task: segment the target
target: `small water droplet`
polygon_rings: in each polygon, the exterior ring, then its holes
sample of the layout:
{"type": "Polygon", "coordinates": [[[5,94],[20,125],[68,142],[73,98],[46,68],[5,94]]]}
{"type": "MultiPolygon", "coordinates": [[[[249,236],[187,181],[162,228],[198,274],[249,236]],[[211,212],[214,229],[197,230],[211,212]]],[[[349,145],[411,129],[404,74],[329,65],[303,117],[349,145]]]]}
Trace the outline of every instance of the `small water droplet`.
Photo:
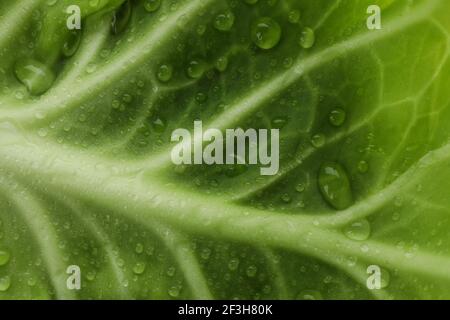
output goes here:
{"type": "Polygon", "coordinates": [[[323,298],[320,292],[315,290],[303,290],[297,295],[296,299],[299,300],[323,300],[323,298]]]}
{"type": "Polygon", "coordinates": [[[95,280],[96,276],[96,272],[94,271],[88,271],[86,275],[86,279],[89,281],[91,281],[95,280]]]}
{"type": "Polygon", "coordinates": [[[367,162],[368,161],[362,160],[360,162],[359,160],[358,166],[358,168],[357,166],[359,172],[362,173],[367,173],[369,169],[369,166],[367,162]]]}
{"type": "Polygon", "coordinates": [[[217,30],[222,31],[229,31],[232,27],[234,24],[235,18],[234,14],[230,11],[226,11],[228,12],[221,13],[217,15],[214,21],[214,26],[217,30]]]}
{"type": "Polygon", "coordinates": [[[205,69],[206,67],[204,62],[200,60],[192,60],[191,62],[190,60],[187,70],[187,74],[190,78],[194,79],[198,79],[202,76],[205,71],[205,69]]]}
{"type": "Polygon", "coordinates": [[[314,46],[315,40],[315,35],[314,31],[310,28],[307,27],[303,29],[301,33],[300,42],[301,47],[305,49],[308,49],[314,46]]]}
{"type": "Polygon", "coordinates": [[[142,274],[143,273],[144,273],[146,267],[145,263],[139,262],[135,264],[133,268],[133,272],[138,275],[142,274]]]}
{"type": "Polygon", "coordinates": [[[47,129],[43,128],[40,128],[38,131],[38,136],[41,137],[46,137],[48,133],[47,129]]]}
{"type": "Polygon", "coordinates": [[[32,59],[25,59],[17,62],[15,66],[15,74],[18,80],[26,86],[29,92],[33,95],[40,95],[46,92],[51,86],[55,80],[55,76],[52,70],[42,63],[36,60],[32,59]]]}
{"type": "Polygon", "coordinates": [[[324,146],[326,140],[324,135],[322,134],[315,134],[311,139],[311,144],[316,148],[320,148],[324,146]]]}
{"type": "Polygon", "coordinates": [[[231,271],[234,271],[238,269],[239,263],[239,259],[235,258],[233,258],[229,261],[228,265],[228,269],[231,271]]]}
{"type": "Polygon", "coordinates": [[[221,57],[216,61],[215,66],[218,71],[223,72],[227,69],[228,65],[228,58],[226,57],[221,57]]]}
{"type": "Polygon", "coordinates": [[[164,64],[160,66],[158,71],[157,74],[158,79],[162,82],[167,82],[171,80],[173,73],[173,66],[164,64]]]}
{"type": "Polygon", "coordinates": [[[165,121],[160,118],[158,118],[153,121],[153,127],[156,132],[161,133],[165,131],[166,126],[165,121]]]}
{"type": "Polygon", "coordinates": [[[343,125],[346,119],[346,113],[343,109],[339,108],[335,108],[337,109],[332,110],[329,115],[329,121],[331,125],[338,127],[343,125]]]}
{"type": "Polygon", "coordinates": [[[135,248],[135,252],[138,254],[142,254],[144,250],[144,247],[142,243],[137,243],[135,248]]]}
{"type": "Polygon", "coordinates": [[[300,193],[304,192],[306,188],[305,185],[306,184],[300,183],[296,185],[295,190],[300,193]]]}
{"type": "Polygon", "coordinates": [[[257,271],[258,271],[256,266],[252,265],[253,266],[249,266],[246,271],[246,275],[251,278],[255,277],[257,273],[257,271]]]}
{"type": "Polygon", "coordinates": [[[281,129],[287,124],[288,120],[286,118],[282,117],[278,117],[273,119],[272,118],[271,125],[272,123],[272,128],[277,129],[281,129]]]}
{"type": "Polygon", "coordinates": [[[161,0],[145,0],[144,5],[145,10],[149,12],[153,12],[157,11],[160,7],[161,3],[161,0]]]}
{"type": "Polygon", "coordinates": [[[282,31],[280,25],[276,21],[269,17],[260,18],[254,22],[251,29],[251,33],[252,39],[255,44],[262,49],[270,49],[276,46],[280,40],[282,31]]]}
{"type": "Polygon", "coordinates": [[[180,294],[181,289],[179,287],[173,286],[168,290],[169,297],[170,296],[174,298],[177,298],[180,294]]]}
{"type": "Polygon", "coordinates": [[[296,10],[293,10],[289,12],[288,17],[288,21],[293,24],[297,24],[300,20],[300,11],[296,10]]]}
{"type": "Polygon", "coordinates": [[[344,232],[347,237],[352,240],[361,241],[367,240],[369,238],[371,231],[370,223],[365,219],[362,219],[351,223],[344,228],[344,232]]]}
{"type": "Polygon", "coordinates": [[[349,179],[346,171],[340,164],[333,162],[326,162],[319,168],[318,182],[319,188],[324,199],[331,206],[338,210],[342,210],[347,208],[353,204],[353,197],[349,179]]]}

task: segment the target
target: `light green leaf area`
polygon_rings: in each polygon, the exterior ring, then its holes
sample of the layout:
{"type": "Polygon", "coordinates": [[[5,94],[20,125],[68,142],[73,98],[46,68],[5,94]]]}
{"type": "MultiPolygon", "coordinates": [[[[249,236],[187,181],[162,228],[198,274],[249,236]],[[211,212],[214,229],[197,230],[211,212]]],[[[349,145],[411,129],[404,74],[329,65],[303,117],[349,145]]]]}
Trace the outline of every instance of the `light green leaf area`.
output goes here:
{"type": "Polygon", "coordinates": [[[236,0],[176,0],[134,1],[2,0],[0,10],[0,299],[374,299],[450,299],[450,18],[449,0],[384,1],[318,0],[260,0],[253,4],[236,0]],[[205,127],[222,129],[235,128],[280,129],[280,172],[274,176],[261,176],[259,165],[174,166],[170,160],[172,130],[179,128],[193,129],[194,120],[202,120],[205,127]],[[82,15],[82,30],[77,34],[66,31],[66,6],[79,4],[82,15]],[[337,182],[329,180],[327,168],[340,170],[345,180],[336,195],[345,200],[335,204],[324,196],[337,182]],[[255,20],[269,16],[280,28],[279,40],[275,28],[260,39],[253,33],[255,20]],[[382,10],[382,30],[367,30],[367,6],[378,3],[382,10]],[[81,290],[68,290],[66,269],[73,264],[81,268],[81,290]],[[381,288],[373,290],[366,285],[369,265],[381,267],[381,288]]]}

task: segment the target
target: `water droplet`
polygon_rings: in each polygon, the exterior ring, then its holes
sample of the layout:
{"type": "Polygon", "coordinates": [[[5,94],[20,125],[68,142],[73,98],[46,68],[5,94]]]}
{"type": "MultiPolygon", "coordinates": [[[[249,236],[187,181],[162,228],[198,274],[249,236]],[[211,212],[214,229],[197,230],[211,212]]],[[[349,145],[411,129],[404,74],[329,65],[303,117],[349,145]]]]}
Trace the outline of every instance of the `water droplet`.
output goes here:
{"type": "Polygon", "coordinates": [[[35,278],[34,277],[30,277],[27,281],[28,286],[32,287],[36,285],[37,282],[35,278]]]}
{"type": "Polygon", "coordinates": [[[234,24],[235,18],[234,14],[230,11],[226,11],[228,12],[221,13],[217,15],[214,21],[214,26],[217,30],[222,31],[229,31],[232,27],[234,24]]]}
{"type": "Polygon", "coordinates": [[[97,7],[99,4],[100,0],[90,0],[89,3],[90,6],[93,7],[97,7]]]}
{"type": "Polygon", "coordinates": [[[161,133],[165,131],[166,124],[165,123],[161,118],[158,118],[153,121],[153,127],[155,131],[161,133]]]}
{"type": "Polygon", "coordinates": [[[46,137],[48,133],[47,129],[43,128],[40,128],[38,131],[38,136],[42,137],[46,137]]]}
{"type": "Polygon", "coordinates": [[[192,60],[191,62],[190,60],[187,70],[187,74],[190,78],[194,79],[198,79],[202,76],[205,71],[205,69],[206,67],[204,62],[200,60],[192,60]]]}
{"type": "Polygon", "coordinates": [[[86,278],[88,281],[92,281],[95,280],[96,276],[96,272],[94,271],[89,271],[88,273],[87,271],[86,278]]]}
{"type": "Polygon", "coordinates": [[[145,0],[144,5],[145,10],[149,12],[153,12],[157,11],[160,7],[161,3],[161,0],[145,0]]]}
{"type": "Polygon", "coordinates": [[[327,203],[336,209],[341,210],[345,209],[352,205],[353,201],[353,197],[349,179],[346,171],[340,164],[333,162],[326,162],[320,167],[319,171],[318,182],[319,188],[324,199],[327,203]]]}
{"type": "Polygon", "coordinates": [[[285,118],[280,117],[278,118],[274,118],[271,123],[273,128],[276,129],[281,129],[287,124],[288,120],[285,118]]]}
{"type": "Polygon", "coordinates": [[[233,258],[229,261],[228,265],[228,269],[231,271],[234,271],[238,269],[239,263],[239,259],[235,258],[233,258]]]}
{"type": "Polygon", "coordinates": [[[209,248],[205,248],[201,251],[200,255],[202,259],[207,260],[210,258],[211,253],[211,249],[209,248]]]}
{"type": "Polygon", "coordinates": [[[343,125],[346,119],[346,113],[343,109],[339,108],[332,110],[329,115],[329,121],[331,125],[338,127],[343,125]]]}
{"type": "Polygon", "coordinates": [[[295,187],[295,189],[296,191],[300,193],[304,192],[306,188],[305,185],[306,184],[300,183],[295,187]]]}
{"type": "Polygon", "coordinates": [[[81,42],[81,31],[76,30],[78,31],[73,31],[69,33],[69,35],[64,44],[62,50],[62,52],[65,57],[69,57],[73,56],[79,47],[79,46],[81,42]]]}
{"type": "Polygon", "coordinates": [[[400,213],[398,212],[394,212],[392,216],[392,220],[395,221],[399,221],[400,219],[400,213]]]}
{"type": "Polygon", "coordinates": [[[139,243],[137,245],[136,243],[135,251],[138,255],[139,254],[143,253],[144,249],[144,248],[143,244],[139,243]]]}
{"type": "Polygon", "coordinates": [[[97,67],[96,64],[90,63],[89,63],[86,68],[86,72],[89,74],[91,74],[95,72],[97,67]]]}
{"type": "Polygon", "coordinates": [[[296,299],[299,300],[323,300],[323,298],[320,292],[315,290],[303,290],[297,295],[296,299]]]}
{"type": "Polygon", "coordinates": [[[276,46],[280,40],[282,31],[280,25],[270,17],[264,17],[260,18],[254,22],[251,29],[251,33],[252,39],[255,44],[262,49],[270,49],[276,46]]]}
{"type": "Polygon", "coordinates": [[[164,64],[160,66],[158,71],[157,74],[158,79],[162,82],[167,82],[171,80],[173,73],[173,66],[164,64]]]}
{"type": "Polygon", "coordinates": [[[314,31],[310,28],[307,27],[302,30],[302,31],[300,39],[300,45],[305,49],[307,49],[312,48],[315,42],[315,35],[314,31]]]}
{"type": "Polygon", "coordinates": [[[208,97],[205,93],[201,92],[198,92],[195,96],[195,100],[199,103],[203,103],[207,101],[208,97]]]}
{"type": "Polygon", "coordinates": [[[55,80],[55,76],[52,70],[45,65],[38,61],[33,59],[25,59],[17,62],[15,66],[15,74],[18,80],[26,86],[29,92],[33,95],[40,95],[46,92],[51,86],[55,80]]]}
{"type": "Polygon", "coordinates": [[[223,72],[227,69],[228,65],[228,58],[226,57],[221,57],[216,61],[215,66],[218,71],[223,72]]]}
{"type": "Polygon", "coordinates": [[[325,143],[325,136],[322,134],[315,134],[311,139],[311,143],[314,147],[319,148],[323,147],[325,143]]]}
{"type": "Polygon", "coordinates": [[[125,30],[130,20],[131,16],[131,12],[132,8],[130,0],[124,2],[121,6],[115,13],[112,20],[111,25],[111,29],[112,33],[117,35],[125,30]]]}
{"type": "Polygon", "coordinates": [[[172,286],[168,291],[169,296],[174,297],[172,298],[177,298],[179,296],[180,292],[181,291],[179,287],[172,286]]]}
{"type": "Polygon", "coordinates": [[[10,253],[8,251],[0,250],[0,266],[6,265],[9,262],[10,258],[10,253]]]}
{"type": "Polygon", "coordinates": [[[282,201],[286,203],[290,203],[292,199],[291,198],[289,194],[286,193],[281,196],[282,201]]]}
{"type": "Polygon", "coordinates": [[[255,277],[257,273],[257,267],[253,265],[251,266],[249,266],[246,271],[247,276],[251,278],[255,277]]]}
{"type": "Polygon", "coordinates": [[[170,277],[173,277],[175,275],[176,269],[173,267],[169,267],[167,271],[167,275],[170,277]]]}
{"type": "Polygon", "coordinates": [[[5,292],[3,291],[7,291],[10,288],[11,284],[11,278],[9,276],[5,276],[5,277],[0,278],[0,291],[5,292]]]}
{"type": "Polygon", "coordinates": [[[293,24],[297,24],[300,20],[300,11],[296,10],[293,10],[289,12],[288,17],[288,21],[293,24]]]}
{"type": "Polygon", "coordinates": [[[360,160],[362,161],[359,161],[357,168],[360,173],[364,173],[368,172],[369,168],[369,167],[368,163],[364,160],[360,160]]]}
{"type": "Polygon", "coordinates": [[[143,273],[144,273],[146,267],[145,263],[139,262],[135,264],[133,268],[133,272],[138,275],[142,274],[143,273]]]}
{"type": "Polygon", "coordinates": [[[361,241],[367,240],[369,238],[371,231],[370,223],[365,219],[362,219],[351,223],[347,226],[344,228],[344,232],[347,237],[352,240],[361,241]]]}

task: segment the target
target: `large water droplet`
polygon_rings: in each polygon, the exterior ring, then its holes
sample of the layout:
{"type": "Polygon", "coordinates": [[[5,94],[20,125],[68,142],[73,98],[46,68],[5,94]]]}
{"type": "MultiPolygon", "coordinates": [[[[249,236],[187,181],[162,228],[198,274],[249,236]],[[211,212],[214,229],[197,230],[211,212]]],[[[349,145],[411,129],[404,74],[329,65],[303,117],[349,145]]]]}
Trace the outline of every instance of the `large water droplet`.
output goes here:
{"type": "Polygon", "coordinates": [[[319,171],[318,182],[319,188],[323,197],[327,203],[336,209],[341,210],[348,208],[354,202],[349,179],[346,171],[340,164],[333,162],[326,162],[320,167],[319,171]]]}
{"type": "Polygon", "coordinates": [[[232,27],[234,23],[235,19],[235,18],[234,14],[230,11],[228,11],[217,15],[214,21],[214,26],[217,30],[222,31],[229,31],[232,27]]]}
{"type": "Polygon", "coordinates": [[[6,265],[9,262],[10,258],[10,253],[8,251],[0,250],[0,266],[6,265]]]}
{"type": "Polygon", "coordinates": [[[149,12],[154,12],[158,10],[161,4],[161,0],[145,0],[144,4],[144,8],[149,12]]]}
{"type": "Polygon", "coordinates": [[[352,240],[361,241],[367,240],[369,238],[371,230],[370,224],[366,219],[362,219],[351,223],[347,226],[344,228],[344,232],[347,237],[352,240]]]}
{"type": "Polygon", "coordinates": [[[346,113],[343,109],[339,108],[335,108],[337,109],[332,110],[329,115],[329,121],[331,125],[338,127],[343,125],[346,119],[346,113]]]}
{"type": "Polygon", "coordinates": [[[320,292],[315,290],[303,290],[297,295],[296,299],[299,300],[323,300],[323,298],[320,292]]]}
{"type": "Polygon", "coordinates": [[[111,23],[111,29],[113,34],[118,34],[125,30],[131,18],[131,12],[132,8],[130,0],[124,2],[121,6],[115,13],[113,17],[113,19],[111,23]]]}
{"type": "Polygon", "coordinates": [[[55,80],[55,76],[52,70],[42,63],[36,60],[32,59],[27,59],[18,61],[15,66],[15,74],[18,80],[26,86],[29,92],[33,95],[39,95],[45,93],[51,86],[55,80]]]}
{"type": "Polygon", "coordinates": [[[70,57],[74,55],[78,48],[80,44],[81,40],[81,31],[73,31],[71,32],[70,32],[68,37],[65,42],[62,49],[62,52],[65,57],[70,57]]]}
{"type": "Polygon", "coordinates": [[[259,47],[263,49],[270,49],[276,46],[280,40],[282,31],[280,25],[270,17],[264,17],[260,18],[253,23],[251,30],[251,34],[253,42],[259,47]]]}
{"type": "Polygon", "coordinates": [[[157,74],[158,79],[162,82],[167,82],[171,80],[173,73],[173,66],[164,64],[160,66],[158,71],[157,74]]]}
{"type": "Polygon", "coordinates": [[[307,27],[302,30],[302,31],[300,39],[300,44],[304,49],[308,49],[312,47],[314,45],[315,41],[315,35],[314,31],[310,28],[307,27]]]}
{"type": "Polygon", "coordinates": [[[0,291],[5,292],[3,291],[7,291],[10,288],[11,284],[11,278],[9,276],[5,276],[5,277],[0,278],[0,291]]]}

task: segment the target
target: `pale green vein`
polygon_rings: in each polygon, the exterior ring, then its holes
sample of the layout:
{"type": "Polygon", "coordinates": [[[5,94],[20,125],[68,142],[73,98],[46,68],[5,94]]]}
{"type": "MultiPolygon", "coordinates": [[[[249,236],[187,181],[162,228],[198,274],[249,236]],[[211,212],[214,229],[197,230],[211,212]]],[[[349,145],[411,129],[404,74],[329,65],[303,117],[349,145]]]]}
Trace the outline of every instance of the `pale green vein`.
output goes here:
{"type": "Polygon", "coordinates": [[[76,295],[71,291],[66,288],[66,282],[67,276],[65,272],[67,266],[64,266],[62,254],[57,246],[58,240],[57,236],[42,204],[29,192],[24,188],[15,182],[9,181],[2,180],[8,183],[4,183],[0,186],[4,193],[8,195],[12,200],[17,208],[17,210],[21,215],[29,227],[41,250],[40,251],[43,257],[48,270],[50,279],[55,290],[57,299],[75,299],[76,295]],[[10,188],[14,185],[14,189],[10,188]]]}

